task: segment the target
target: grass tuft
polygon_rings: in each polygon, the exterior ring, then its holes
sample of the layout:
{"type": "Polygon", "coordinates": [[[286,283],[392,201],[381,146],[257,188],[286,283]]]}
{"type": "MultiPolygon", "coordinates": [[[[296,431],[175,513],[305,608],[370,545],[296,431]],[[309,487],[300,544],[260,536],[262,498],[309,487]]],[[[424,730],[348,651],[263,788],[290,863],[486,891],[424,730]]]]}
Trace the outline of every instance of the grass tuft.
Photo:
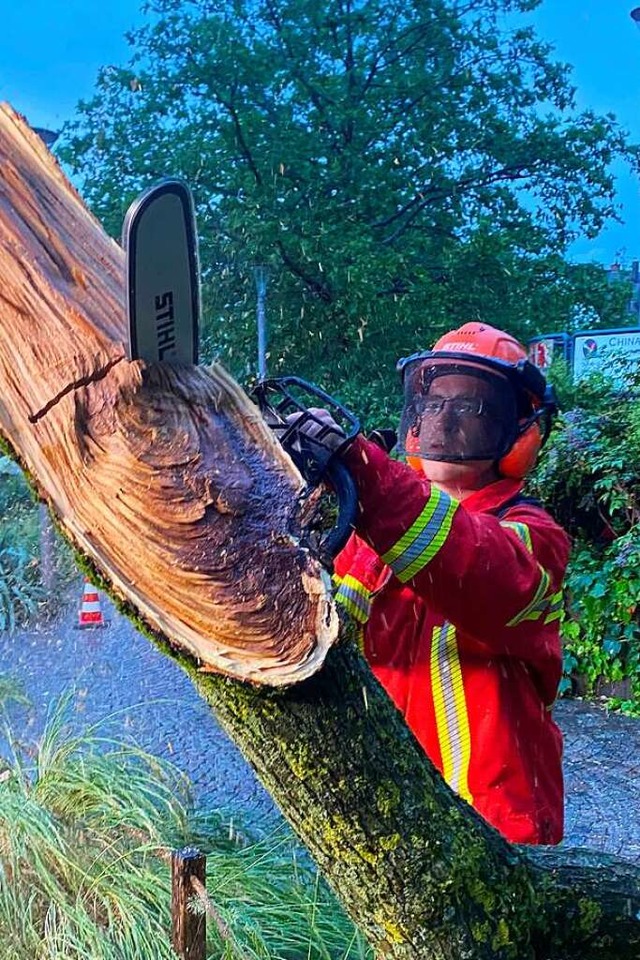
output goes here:
{"type": "MultiPolygon", "coordinates": [[[[72,734],[68,719],[71,692],[57,704],[37,745],[20,744],[5,718],[5,756],[0,763],[0,960],[176,960],[170,945],[170,850],[194,844],[207,854],[207,897],[194,900],[194,909],[207,913],[208,957],[222,960],[356,960],[371,955],[288,830],[283,827],[260,842],[249,842],[222,822],[216,812],[195,811],[188,781],[172,764],[105,736],[95,726],[82,735],[72,734]]],[[[25,697],[9,680],[0,681],[0,708],[6,717],[25,697]]]]}

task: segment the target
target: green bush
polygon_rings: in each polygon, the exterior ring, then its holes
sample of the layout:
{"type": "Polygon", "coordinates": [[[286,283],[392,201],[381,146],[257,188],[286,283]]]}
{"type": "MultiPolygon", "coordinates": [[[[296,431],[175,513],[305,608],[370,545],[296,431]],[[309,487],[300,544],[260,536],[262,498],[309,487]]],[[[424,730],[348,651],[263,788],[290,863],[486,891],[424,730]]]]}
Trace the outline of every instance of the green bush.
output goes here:
{"type": "Polygon", "coordinates": [[[29,487],[19,466],[7,456],[0,455],[0,516],[6,516],[17,509],[21,510],[33,505],[34,499],[32,492],[29,487]]]}
{"type": "Polygon", "coordinates": [[[558,387],[563,411],[554,429],[546,452],[529,486],[573,538],[574,546],[567,577],[569,603],[562,627],[565,650],[565,674],[562,689],[568,691],[579,677],[582,690],[588,694],[597,693],[603,684],[626,681],[627,693],[610,701],[629,712],[640,712],[640,402],[640,376],[624,370],[625,388],[622,392],[612,379],[596,374],[574,385],[562,369],[555,368],[550,377],[558,387]]]}
{"type": "Polygon", "coordinates": [[[38,560],[30,555],[26,547],[0,541],[0,630],[14,630],[18,625],[27,621],[34,616],[44,601],[44,591],[39,577],[38,560]]]}
{"type": "Polygon", "coordinates": [[[42,534],[44,524],[48,518],[45,510],[36,500],[21,470],[7,457],[0,457],[0,630],[12,630],[28,621],[36,615],[45,616],[55,612],[59,605],[61,591],[78,576],[71,550],[52,529],[48,534],[47,566],[49,578],[55,578],[55,590],[45,589],[43,582],[42,534]]]}
{"type": "Polygon", "coordinates": [[[563,689],[571,688],[571,677],[579,675],[583,691],[588,695],[600,692],[604,685],[619,684],[620,696],[610,698],[612,706],[619,706],[627,712],[640,714],[640,631],[638,620],[640,605],[640,538],[637,531],[632,531],[604,548],[596,549],[583,543],[577,547],[570,565],[567,581],[572,615],[564,618],[563,635],[565,643],[565,677],[563,689]]]}

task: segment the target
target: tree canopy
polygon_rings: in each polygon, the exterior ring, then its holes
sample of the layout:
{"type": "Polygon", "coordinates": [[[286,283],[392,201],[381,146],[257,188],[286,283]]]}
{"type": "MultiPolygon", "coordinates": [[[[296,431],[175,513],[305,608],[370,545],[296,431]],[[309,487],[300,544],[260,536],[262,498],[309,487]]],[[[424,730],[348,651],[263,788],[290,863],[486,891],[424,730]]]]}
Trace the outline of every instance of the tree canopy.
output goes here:
{"type": "MultiPolygon", "coordinates": [[[[241,378],[256,370],[254,266],[268,266],[269,372],[309,375],[364,413],[384,414],[385,397],[394,392],[393,360],[429,343],[448,326],[478,318],[505,326],[522,338],[561,326],[589,275],[569,268],[562,256],[568,242],[582,232],[593,236],[614,212],[613,158],[638,159],[614,117],[576,110],[569,68],[555,61],[550,46],[538,40],[526,16],[540,0],[192,0],[150,0],[146,25],[129,36],[133,54],[128,65],[102,69],[92,101],[82,104],[59,155],[80,180],[82,194],[106,227],[117,236],[128,203],[139,189],[165,175],[181,175],[193,186],[197,201],[207,323],[207,354],[219,356],[241,378]]],[[[597,283],[589,295],[605,310],[609,301],[597,283]]]]}

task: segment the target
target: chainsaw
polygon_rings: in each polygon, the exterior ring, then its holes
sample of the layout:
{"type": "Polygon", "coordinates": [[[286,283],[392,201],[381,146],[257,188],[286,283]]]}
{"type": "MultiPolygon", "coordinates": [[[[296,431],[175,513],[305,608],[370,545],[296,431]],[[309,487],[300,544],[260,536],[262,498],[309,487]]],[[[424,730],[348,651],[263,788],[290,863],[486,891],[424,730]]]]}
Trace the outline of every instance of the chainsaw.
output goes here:
{"type": "MultiPolygon", "coordinates": [[[[188,185],[178,178],[164,179],[143,193],[131,204],[124,221],[122,239],[126,257],[128,340],[128,359],[141,359],[151,362],[197,364],[200,320],[200,282],[196,226],[193,199],[188,185]]],[[[307,498],[323,484],[337,501],[335,522],[329,532],[319,532],[313,524],[306,529],[302,543],[331,571],[334,558],[344,546],[353,529],[358,501],[355,483],[340,455],[360,430],[359,420],[336,400],[316,386],[296,377],[261,379],[250,395],[307,484],[300,497],[307,498]],[[312,407],[322,407],[328,411],[345,435],[337,450],[326,441],[332,429],[312,412],[312,407]]]]}
{"type": "Polygon", "coordinates": [[[309,545],[320,561],[331,570],[333,559],[345,545],[354,528],[358,507],[357,489],[351,473],[340,456],[360,431],[359,420],[335,399],[315,385],[295,376],[260,380],[251,393],[265,420],[295,464],[307,484],[302,496],[309,496],[321,483],[329,488],[337,500],[337,515],[332,529],[320,539],[309,545]],[[337,447],[328,442],[329,435],[336,433],[327,423],[314,414],[313,408],[322,408],[328,412],[344,436],[337,447]]]}

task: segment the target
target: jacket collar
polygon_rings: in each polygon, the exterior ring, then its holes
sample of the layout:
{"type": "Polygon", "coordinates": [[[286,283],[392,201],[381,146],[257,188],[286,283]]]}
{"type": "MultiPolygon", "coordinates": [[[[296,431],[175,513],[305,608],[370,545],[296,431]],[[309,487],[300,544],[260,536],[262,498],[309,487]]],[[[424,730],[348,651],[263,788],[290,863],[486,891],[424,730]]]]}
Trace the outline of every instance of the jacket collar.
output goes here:
{"type": "Polygon", "coordinates": [[[508,479],[504,478],[490,484],[473,493],[462,501],[464,509],[470,512],[484,512],[496,510],[523,490],[524,483],[522,480],[508,479]]]}

